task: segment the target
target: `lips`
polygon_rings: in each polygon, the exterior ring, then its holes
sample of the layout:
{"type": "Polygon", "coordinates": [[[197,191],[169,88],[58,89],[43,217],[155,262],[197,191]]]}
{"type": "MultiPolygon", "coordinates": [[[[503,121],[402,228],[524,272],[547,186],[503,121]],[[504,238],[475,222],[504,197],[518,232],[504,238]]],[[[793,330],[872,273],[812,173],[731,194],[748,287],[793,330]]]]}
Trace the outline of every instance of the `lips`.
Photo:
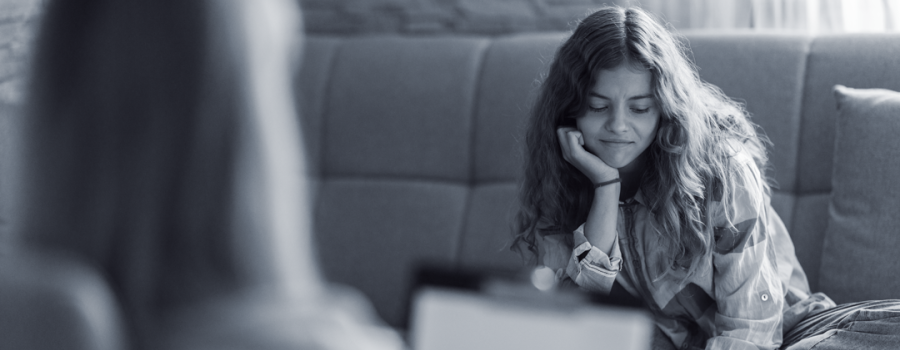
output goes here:
{"type": "Polygon", "coordinates": [[[605,145],[606,146],[614,148],[625,147],[630,145],[634,143],[632,141],[624,140],[600,140],[601,144],[605,145]]]}

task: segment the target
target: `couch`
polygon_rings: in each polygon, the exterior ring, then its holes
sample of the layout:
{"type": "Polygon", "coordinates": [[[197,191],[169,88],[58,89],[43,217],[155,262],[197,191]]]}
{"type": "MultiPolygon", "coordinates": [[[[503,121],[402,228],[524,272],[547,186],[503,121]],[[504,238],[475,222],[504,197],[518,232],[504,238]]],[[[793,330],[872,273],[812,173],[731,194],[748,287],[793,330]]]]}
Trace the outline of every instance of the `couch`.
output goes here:
{"type": "MultiPolygon", "coordinates": [[[[302,71],[297,81],[308,150],[317,173],[316,234],[321,268],[329,279],[359,288],[371,299],[381,316],[391,324],[402,327],[411,275],[421,263],[435,263],[461,268],[513,271],[524,268],[518,256],[504,248],[511,236],[511,221],[516,209],[517,180],[521,173],[524,126],[541,77],[565,33],[483,37],[405,37],[383,36],[340,37],[308,36],[302,71]]],[[[743,103],[774,144],[769,155],[774,168],[768,173],[777,183],[771,203],[786,224],[813,291],[824,291],[838,303],[869,299],[900,298],[900,277],[892,251],[900,251],[900,245],[881,247],[861,256],[847,256],[832,235],[841,235],[828,230],[836,118],[838,113],[832,93],[833,85],[900,90],[900,34],[855,34],[816,36],[751,32],[686,32],[685,41],[703,79],[720,87],[726,94],[743,103]],[[881,266],[867,274],[857,274],[855,266],[881,266]]],[[[872,232],[876,245],[882,234],[896,242],[898,232],[872,232]]]]}
{"type": "MultiPolygon", "coordinates": [[[[402,328],[412,273],[423,263],[484,270],[519,271],[524,268],[518,256],[504,248],[511,236],[510,220],[515,213],[524,124],[542,74],[565,33],[485,37],[405,37],[383,36],[337,37],[316,36],[306,37],[302,69],[296,78],[297,99],[301,107],[306,146],[315,181],[315,236],[320,267],[328,279],[360,289],[372,302],[379,314],[390,324],[402,328]]],[[[834,172],[835,144],[838,111],[831,91],[836,83],[852,87],[900,90],[900,34],[863,34],[816,36],[746,32],[724,33],[692,32],[684,34],[701,76],[743,103],[773,142],[770,154],[774,169],[768,173],[778,182],[771,201],[787,226],[813,291],[823,291],[839,303],[867,299],[900,298],[899,224],[850,237],[830,224],[841,211],[835,207],[832,189],[841,187],[845,172],[834,172]]],[[[114,294],[96,271],[73,260],[18,255],[0,244],[0,317],[0,338],[39,343],[54,348],[116,349],[127,336],[121,333],[114,294]],[[29,330],[25,325],[43,325],[29,330]]],[[[867,171],[849,175],[866,179],[867,171]]],[[[14,150],[3,148],[4,157],[14,150]]]]}

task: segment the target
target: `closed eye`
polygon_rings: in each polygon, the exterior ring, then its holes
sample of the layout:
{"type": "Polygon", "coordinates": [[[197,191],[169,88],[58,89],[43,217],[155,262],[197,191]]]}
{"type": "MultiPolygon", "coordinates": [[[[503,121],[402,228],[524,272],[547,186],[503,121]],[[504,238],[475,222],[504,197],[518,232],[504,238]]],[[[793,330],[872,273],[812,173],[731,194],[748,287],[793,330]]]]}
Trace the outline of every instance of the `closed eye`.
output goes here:
{"type": "Polygon", "coordinates": [[[609,108],[607,107],[598,107],[600,108],[591,107],[589,106],[588,108],[590,112],[599,113],[605,111],[609,108]]]}
{"type": "Polygon", "coordinates": [[[650,108],[649,107],[643,109],[635,108],[630,109],[635,113],[643,114],[648,112],[650,108]]]}

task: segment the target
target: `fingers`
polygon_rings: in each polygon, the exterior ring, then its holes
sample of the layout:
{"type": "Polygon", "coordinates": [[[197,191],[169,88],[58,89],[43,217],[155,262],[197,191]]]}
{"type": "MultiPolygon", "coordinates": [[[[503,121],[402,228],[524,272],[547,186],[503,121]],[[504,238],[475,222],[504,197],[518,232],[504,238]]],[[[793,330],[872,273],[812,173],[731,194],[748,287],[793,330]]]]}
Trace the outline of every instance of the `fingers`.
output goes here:
{"type": "Polygon", "coordinates": [[[570,144],[570,149],[573,151],[577,149],[583,149],[582,135],[580,131],[567,131],[567,139],[570,144]]]}
{"type": "Polygon", "coordinates": [[[563,127],[557,129],[557,134],[564,159],[569,162],[573,162],[575,153],[576,152],[583,147],[583,135],[573,127],[563,127]]]}
{"type": "Polygon", "coordinates": [[[557,134],[563,158],[595,183],[606,181],[612,178],[618,177],[618,170],[609,166],[601,159],[587,150],[584,146],[585,142],[583,134],[575,128],[571,127],[563,127],[557,129],[557,134]]]}

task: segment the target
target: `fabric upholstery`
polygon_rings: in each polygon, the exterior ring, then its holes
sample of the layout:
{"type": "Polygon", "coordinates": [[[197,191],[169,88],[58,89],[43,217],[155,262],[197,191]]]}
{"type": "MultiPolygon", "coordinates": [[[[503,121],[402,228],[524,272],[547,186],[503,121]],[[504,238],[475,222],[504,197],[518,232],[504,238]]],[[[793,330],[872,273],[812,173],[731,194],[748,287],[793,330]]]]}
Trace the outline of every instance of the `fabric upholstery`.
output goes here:
{"type": "Polygon", "coordinates": [[[300,112],[305,146],[311,173],[315,175],[320,174],[321,154],[321,138],[324,118],[323,111],[326,94],[328,90],[333,59],[339,47],[340,40],[333,38],[310,38],[304,42],[305,48],[305,54],[300,63],[300,72],[296,75],[295,83],[297,95],[296,99],[302,108],[300,112]]]}
{"type": "Polygon", "coordinates": [[[92,266],[72,254],[46,250],[35,251],[20,249],[14,252],[0,254],[0,316],[0,337],[5,349],[73,349],[113,350],[125,348],[127,339],[123,336],[125,328],[120,307],[116,301],[112,288],[105,278],[92,266]]]}
{"type": "Polygon", "coordinates": [[[900,93],[882,89],[852,89],[837,85],[835,92],[839,113],[836,125],[832,192],[825,238],[820,276],[822,290],[838,303],[875,299],[900,298],[900,259],[895,259],[900,245],[900,188],[897,184],[900,172],[900,93]]]}
{"type": "Polygon", "coordinates": [[[412,181],[366,180],[324,180],[320,190],[315,227],[320,260],[325,276],[332,280],[358,288],[370,297],[379,313],[389,324],[399,325],[405,314],[405,298],[415,267],[421,263],[435,263],[452,264],[456,255],[468,196],[465,186],[443,183],[412,181]]]}
{"type": "Polygon", "coordinates": [[[771,203],[774,209],[781,219],[785,226],[789,229],[788,232],[791,233],[790,229],[793,221],[793,211],[796,204],[796,199],[793,194],[779,191],[773,191],[771,198],[771,203]]]}
{"type": "Polygon", "coordinates": [[[804,269],[813,292],[820,291],[819,274],[822,258],[822,250],[824,237],[827,224],[827,211],[830,194],[826,193],[801,194],[797,197],[792,218],[792,224],[787,226],[795,247],[797,257],[804,269]]]}
{"type": "Polygon", "coordinates": [[[831,91],[835,84],[858,87],[900,90],[900,69],[897,69],[897,57],[900,57],[900,34],[852,34],[820,37],[813,41],[808,59],[807,71],[803,92],[803,102],[798,164],[798,193],[827,192],[831,190],[832,154],[834,147],[834,129],[837,113],[831,91]]]}
{"type": "Polygon", "coordinates": [[[538,91],[538,77],[548,69],[556,49],[565,37],[561,35],[533,35],[496,39],[486,53],[478,91],[478,102],[473,130],[474,142],[475,180],[480,181],[514,181],[521,176],[523,156],[522,142],[529,113],[538,91]]]}
{"type": "Polygon", "coordinates": [[[798,153],[796,142],[800,126],[800,111],[806,60],[810,39],[806,36],[743,33],[729,36],[706,34],[699,34],[688,37],[695,62],[700,68],[701,78],[721,88],[726,95],[744,103],[754,122],[758,124],[769,138],[777,151],[769,154],[774,172],[768,172],[777,182],[781,191],[794,191],[798,153]]]}
{"type": "Polygon", "coordinates": [[[467,180],[470,173],[471,115],[477,78],[487,40],[448,38],[443,40],[383,38],[379,40],[365,39],[350,39],[343,43],[335,58],[325,113],[323,152],[324,172],[330,175],[388,175],[431,178],[447,180],[467,180]]]}
{"type": "Polygon", "coordinates": [[[498,183],[476,186],[472,191],[465,220],[465,225],[461,239],[458,260],[463,267],[477,269],[488,269],[500,271],[513,271],[521,269],[522,261],[518,255],[507,248],[512,235],[511,227],[515,215],[517,191],[518,187],[513,183],[498,183]]]}

